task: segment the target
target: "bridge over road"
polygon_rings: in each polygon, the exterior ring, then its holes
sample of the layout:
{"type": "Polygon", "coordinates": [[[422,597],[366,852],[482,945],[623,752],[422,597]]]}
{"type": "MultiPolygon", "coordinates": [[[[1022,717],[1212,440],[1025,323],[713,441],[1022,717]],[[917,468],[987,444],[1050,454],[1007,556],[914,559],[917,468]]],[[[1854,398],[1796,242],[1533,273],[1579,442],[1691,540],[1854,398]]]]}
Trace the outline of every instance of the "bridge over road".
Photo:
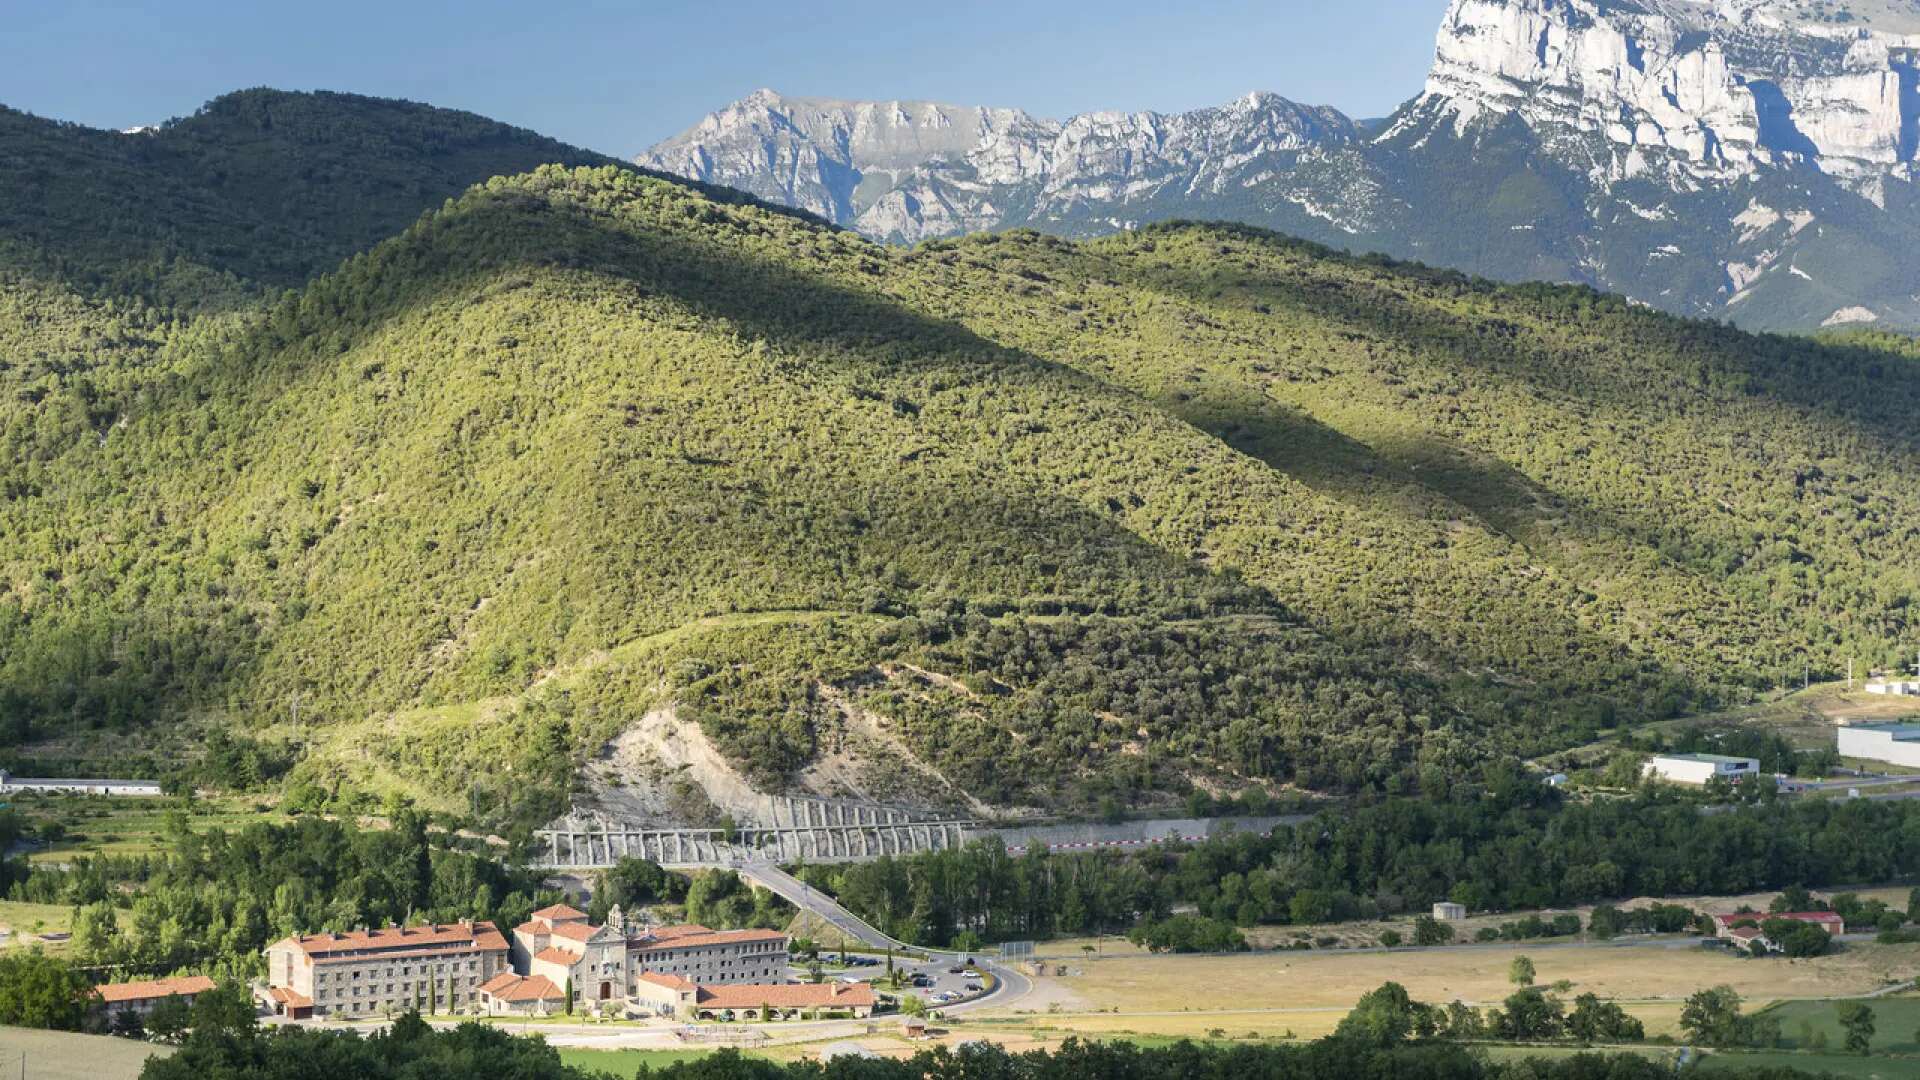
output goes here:
{"type": "Polygon", "coordinates": [[[872,948],[924,953],[934,958],[949,961],[969,958],[994,977],[994,989],[983,997],[942,1008],[945,1013],[962,1012],[988,1004],[1001,1008],[1024,997],[1034,989],[1031,979],[1023,973],[980,954],[963,955],[954,951],[922,948],[892,938],[844,908],[831,897],[797,879],[771,863],[753,862],[735,868],[742,877],[773,892],[799,908],[824,920],[851,939],[872,948]]]}

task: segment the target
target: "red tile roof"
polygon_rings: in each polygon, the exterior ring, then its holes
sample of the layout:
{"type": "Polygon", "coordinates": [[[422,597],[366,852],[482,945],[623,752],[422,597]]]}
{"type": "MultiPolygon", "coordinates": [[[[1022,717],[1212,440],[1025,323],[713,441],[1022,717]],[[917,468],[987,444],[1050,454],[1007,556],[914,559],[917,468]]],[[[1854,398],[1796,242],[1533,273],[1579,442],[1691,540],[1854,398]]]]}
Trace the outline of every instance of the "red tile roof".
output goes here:
{"type": "Polygon", "coordinates": [[[605,928],[578,923],[556,924],[551,931],[552,936],[585,943],[601,932],[605,928]]]}
{"type": "Polygon", "coordinates": [[[564,991],[545,976],[524,977],[511,973],[502,973],[480,987],[479,992],[499,1000],[509,1002],[536,1001],[563,1001],[565,997],[564,991]]]}
{"type": "Polygon", "coordinates": [[[678,925],[657,928],[650,932],[650,936],[656,940],[670,940],[681,937],[712,934],[714,931],[707,927],[697,924],[682,924],[678,925]]]}
{"type": "Polygon", "coordinates": [[[275,1000],[290,1008],[309,1008],[313,1006],[313,1000],[289,988],[281,987],[271,987],[268,994],[275,1000]]]}
{"type": "Polygon", "coordinates": [[[580,959],[581,955],[556,947],[551,947],[533,955],[532,960],[556,963],[570,967],[580,959]]]}
{"type": "Polygon", "coordinates": [[[637,980],[646,982],[672,990],[680,991],[696,988],[696,984],[680,976],[665,973],[643,972],[636,976],[637,980]]]}
{"type": "Polygon", "coordinates": [[[1750,920],[1757,924],[1763,924],[1769,920],[1777,919],[1809,923],[1820,925],[1844,925],[1844,920],[1837,912],[1822,912],[1768,913],[1747,913],[1721,914],[1713,916],[1716,925],[1725,928],[1741,922],[1750,920]]]}
{"type": "Polygon", "coordinates": [[[289,943],[311,957],[320,958],[336,954],[425,949],[436,946],[466,947],[483,951],[505,951],[508,947],[505,939],[489,921],[472,923],[432,924],[412,927],[298,936],[288,938],[277,944],[289,943]]]}
{"type": "Polygon", "coordinates": [[[532,918],[557,921],[566,920],[583,919],[587,917],[586,913],[562,903],[547,907],[532,913],[532,918]]]}
{"type": "Polygon", "coordinates": [[[698,1006],[703,1009],[756,1009],[764,1005],[785,1009],[802,1008],[841,1008],[874,1007],[878,998],[869,984],[845,985],[827,984],[788,984],[780,985],[758,984],[701,985],[698,989],[698,1006]]]}
{"type": "Polygon", "coordinates": [[[216,985],[213,979],[203,976],[190,976],[147,981],[99,985],[93,988],[93,996],[107,1004],[163,998],[175,994],[190,996],[215,989],[216,985]]]}
{"type": "Polygon", "coordinates": [[[784,933],[768,930],[740,930],[679,935],[663,938],[657,933],[651,940],[643,939],[630,943],[630,950],[642,951],[693,948],[717,945],[762,942],[785,941],[787,937],[784,933]]]}

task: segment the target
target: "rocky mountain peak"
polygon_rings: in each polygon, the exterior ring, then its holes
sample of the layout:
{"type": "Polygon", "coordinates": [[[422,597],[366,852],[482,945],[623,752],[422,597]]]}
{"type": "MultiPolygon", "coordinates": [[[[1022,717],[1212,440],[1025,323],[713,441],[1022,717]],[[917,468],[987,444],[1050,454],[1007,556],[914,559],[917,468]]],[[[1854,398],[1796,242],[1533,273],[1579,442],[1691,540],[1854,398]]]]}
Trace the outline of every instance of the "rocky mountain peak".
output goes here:
{"type": "Polygon", "coordinates": [[[1483,119],[1516,116],[1538,131],[1598,135],[1615,150],[1609,169],[1617,178],[1668,170],[1704,177],[1742,175],[1767,165],[1810,163],[1833,175],[1856,177],[1907,169],[1915,160],[1920,114],[1920,3],[1908,0],[1855,3],[1819,3],[1766,0],[1453,0],[1439,28],[1435,60],[1414,117],[1442,114],[1464,129],[1483,119]]]}
{"type": "Polygon", "coordinates": [[[1856,324],[1920,326],[1920,0],[1431,0],[1441,21],[1424,90],[1387,120],[1362,126],[1338,111],[1260,91],[1191,112],[1095,111],[1058,121],[1023,112],[906,101],[864,102],[755,93],[646,153],[641,163],[808,209],[876,238],[899,242],[1017,225],[1086,236],[1176,217],[1241,220],[1353,250],[1374,250],[1501,278],[1586,282],[1665,309],[1778,330],[1856,324]]]}
{"type": "Polygon", "coordinates": [[[763,89],[710,115],[686,132],[654,147],[638,158],[647,166],[752,192],[891,239],[910,240],[996,224],[1008,202],[1062,204],[1159,191],[1171,185],[1218,185],[1223,170],[1271,154],[1293,154],[1358,138],[1353,121],[1332,108],[1300,105],[1271,92],[1256,92],[1222,106],[1181,113],[1100,111],[1056,122],[1018,110],[900,101],[883,102],[794,97],[763,89]]]}

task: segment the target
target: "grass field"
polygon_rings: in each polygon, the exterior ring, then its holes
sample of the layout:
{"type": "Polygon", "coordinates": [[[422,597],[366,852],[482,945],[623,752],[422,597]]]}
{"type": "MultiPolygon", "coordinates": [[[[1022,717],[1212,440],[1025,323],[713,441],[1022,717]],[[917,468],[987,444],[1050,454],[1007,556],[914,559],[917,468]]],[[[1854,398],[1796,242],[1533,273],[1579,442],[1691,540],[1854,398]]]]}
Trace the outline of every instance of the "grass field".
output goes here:
{"type": "Polygon", "coordinates": [[[0,927],[12,932],[7,941],[8,946],[37,944],[36,936],[41,933],[65,932],[69,927],[72,910],[70,906],[38,904],[0,900],[0,927]]]}
{"type": "MultiPolygon", "coordinates": [[[[711,1051],[695,1050],[601,1050],[560,1048],[559,1053],[564,1063],[572,1067],[608,1073],[620,1077],[630,1077],[642,1066],[659,1068],[681,1062],[696,1061],[708,1055],[711,1051]]],[[[747,1056],[765,1057],[773,1056],[753,1051],[743,1051],[747,1056]]]]}
{"type": "Polygon", "coordinates": [[[1902,1059],[1879,1057],[1862,1057],[1840,1054],[1761,1053],[1718,1052],[1707,1057],[1701,1063],[1701,1074],[1717,1076],[1744,1076],[1762,1067],[1790,1067],[1815,1075],[1825,1074],[1850,1080],[1908,1080],[1920,1075],[1920,1059],[1902,1059]]]}
{"type": "MultiPolygon", "coordinates": [[[[49,905],[0,900],[0,928],[11,932],[0,947],[13,948],[41,946],[51,953],[59,954],[65,947],[65,942],[45,942],[40,940],[40,934],[67,932],[70,925],[72,908],[64,905],[49,905]]],[[[120,925],[124,928],[130,924],[131,913],[123,908],[116,911],[120,925]]]]}
{"type": "Polygon", "coordinates": [[[6,1027],[0,1027],[0,1076],[26,1076],[36,1080],[135,1080],[148,1057],[173,1053],[171,1048],[119,1038],[6,1027]]]}
{"type": "MultiPolygon", "coordinates": [[[[1887,721],[1906,720],[1920,714],[1914,700],[1867,694],[1858,688],[1849,693],[1844,682],[1819,684],[1761,702],[1723,711],[1642,725],[1634,729],[1638,733],[1657,732],[1672,733],[1694,726],[1738,726],[1762,728],[1778,732],[1800,749],[1833,747],[1836,722],[1887,721]]],[[[1575,759],[1589,763],[1604,757],[1617,741],[1611,737],[1571,753],[1575,759]]]]}
{"type": "MultiPolygon", "coordinates": [[[[180,800],[168,798],[113,798],[101,796],[23,795],[13,797],[12,807],[36,832],[56,822],[68,835],[50,845],[34,848],[28,856],[31,863],[66,862],[80,856],[101,855],[132,856],[154,854],[164,850],[168,816],[182,805],[180,800]]],[[[188,808],[188,827],[197,833],[215,829],[234,831],[259,821],[287,821],[287,817],[256,797],[226,797],[195,800],[188,808]]]]}
{"type": "Polygon", "coordinates": [[[1494,1004],[1512,992],[1507,970],[1515,955],[1532,957],[1540,986],[1569,981],[1566,997],[1589,991],[1624,1003],[1655,1035],[1676,1030],[1681,1000],[1699,988],[1730,984],[1755,1007],[1780,1000],[1855,997],[1906,977],[1920,964],[1920,946],[1857,945],[1831,956],[1801,961],[1744,959],[1695,947],[1657,948],[1577,945],[1556,947],[1506,946],[1392,952],[1289,952],[1220,957],[1149,956],[1108,954],[1067,962],[1068,975],[1043,981],[1044,988],[1021,1006],[1051,1016],[1073,1014],[1075,1028],[1092,1033],[1130,1032],[1201,1037],[1218,1028],[1234,1035],[1313,1037],[1328,1032],[1361,995],[1390,980],[1402,983],[1418,1000],[1494,1004]]]}
{"type": "MultiPolygon", "coordinates": [[[[1794,1050],[1807,1050],[1817,1048],[1808,1044],[1808,1036],[1825,1036],[1824,1048],[1837,1051],[1844,1047],[1844,1034],[1838,1023],[1836,1003],[1820,1001],[1792,1001],[1783,1003],[1768,1011],[1768,1015],[1779,1020],[1784,1041],[1794,1050]]],[[[1874,1012],[1876,1033],[1871,1045],[1874,1053],[1920,1056],[1920,996],[1891,996],[1866,1002],[1874,1012]]],[[[1916,1075],[1920,1075],[1920,1060],[1912,1064],[1916,1075]]]]}

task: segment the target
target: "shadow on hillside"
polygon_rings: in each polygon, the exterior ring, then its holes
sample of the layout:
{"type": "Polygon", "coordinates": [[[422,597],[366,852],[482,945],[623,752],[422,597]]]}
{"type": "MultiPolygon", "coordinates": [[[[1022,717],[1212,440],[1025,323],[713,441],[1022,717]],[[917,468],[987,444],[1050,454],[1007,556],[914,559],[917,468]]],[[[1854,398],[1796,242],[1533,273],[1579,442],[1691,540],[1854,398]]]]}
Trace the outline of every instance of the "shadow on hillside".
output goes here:
{"type": "MultiPolygon", "coordinates": [[[[1410,344],[1419,353],[1466,370],[1498,371],[1538,393],[1611,407],[1669,409],[1748,399],[1774,402],[1826,415],[1884,443],[1891,452],[1913,454],[1920,443],[1912,418],[1920,409],[1920,361],[1869,347],[1774,335],[1753,335],[1716,323],[1690,320],[1650,310],[1632,309],[1606,316],[1610,332],[1574,329],[1564,347],[1531,344],[1528,333],[1483,316],[1450,314],[1434,304],[1412,303],[1386,289],[1312,287],[1294,279],[1251,279],[1233,288],[1257,291],[1262,302],[1336,325],[1410,344]]],[[[1567,323],[1576,294],[1517,286],[1499,286],[1502,303],[1532,311],[1542,324],[1567,323]]],[[[1202,304],[1220,304],[1221,284],[1155,267],[1150,280],[1202,304]]],[[[1435,273],[1407,267],[1397,271],[1414,275],[1435,273]]]]}
{"type": "MultiPolygon", "coordinates": [[[[1600,329],[1574,329],[1563,346],[1539,344],[1527,331],[1481,315],[1460,315],[1374,287],[1328,288],[1282,275],[1259,276],[1231,285],[1156,265],[1146,277],[1151,284],[1200,304],[1217,305],[1234,292],[1254,296],[1270,307],[1315,320],[1330,328],[1406,343],[1416,361],[1446,370],[1486,372],[1511,381],[1541,400],[1588,423],[1583,407],[1598,405],[1650,420],[1713,409],[1745,419],[1750,427],[1732,436],[1758,447],[1769,446],[1768,408],[1780,409],[1780,418],[1807,416],[1831,425],[1832,438],[1850,443],[1863,438],[1875,448],[1857,461],[1906,459],[1920,472],[1920,442],[1911,418],[1920,408],[1920,364],[1897,354],[1864,347],[1746,334],[1720,326],[1635,309],[1607,316],[1614,336],[1602,338],[1600,329]]],[[[1421,475],[1420,481],[1475,509],[1510,535],[1554,516],[1544,508],[1562,507],[1579,526],[1653,551],[1682,527],[1696,549],[1735,550],[1743,541],[1736,524],[1697,517],[1650,499],[1640,508],[1621,500],[1571,499],[1544,487],[1502,461],[1492,477],[1482,465],[1421,475]],[[1503,491],[1527,496],[1503,505],[1503,491]]],[[[1549,325],[1566,316],[1555,309],[1560,293],[1503,287],[1503,301],[1549,325]]],[[[1701,580],[1712,580],[1716,566],[1672,564],[1701,580]]],[[[1485,457],[1468,451],[1470,463],[1485,457]]]]}
{"type": "MultiPolygon", "coordinates": [[[[471,202],[317,283],[262,324],[248,341],[182,382],[170,408],[206,409],[205,398],[224,396],[253,425],[267,424],[277,395],[306,378],[325,382],[337,357],[407,314],[457,300],[474,286],[520,268],[548,267],[604,276],[683,305],[704,319],[723,322],[746,341],[764,340],[834,373],[876,378],[926,369],[983,384],[1019,378],[1039,379],[1096,400],[1140,402],[1090,375],[990,341],[953,322],[935,319],[826,276],[801,272],[778,260],[804,260],[807,243],[826,243],[825,234],[796,228],[789,234],[680,196],[677,206],[644,205],[623,218],[603,189],[551,201],[510,188],[471,202]]],[[[1084,549],[1135,570],[1115,575],[1116,584],[1152,566],[1203,575],[1187,551],[1172,551],[1107,517],[1037,495],[1022,524],[991,506],[917,505],[898,494],[877,516],[907,530],[939,514],[964,523],[1012,519],[1004,535],[965,544],[985,559],[1085,536],[1084,549]]],[[[711,499],[686,521],[686,546],[761,552],[779,563],[782,549],[804,555],[809,543],[750,529],[733,544],[721,533],[743,526],[738,495],[716,484],[711,499]]],[[[1622,656],[1625,645],[1587,630],[1565,613],[1540,612],[1541,621],[1588,656],[1622,656]]],[[[1298,437],[1326,440],[1342,455],[1363,463],[1372,453],[1320,425],[1298,425],[1298,437]]],[[[1331,620],[1320,628],[1350,645],[1371,649],[1380,643],[1356,622],[1331,620]]],[[[1447,654],[1446,643],[1428,641],[1429,661],[1441,661],[1449,671],[1480,670],[1486,657],[1447,654]]],[[[825,259],[827,266],[856,266],[875,279],[887,272],[886,260],[858,251],[825,259]]],[[[957,537],[931,536],[921,548],[928,563],[957,537]]],[[[1035,437],[1045,437],[1045,416],[1032,418],[1035,437]]],[[[1530,680],[1536,673],[1514,670],[1503,677],[1530,680]]],[[[1285,605],[1266,594],[1270,611],[1285,612],[1285,605]]],[[[1365,574],[1365,556],[1345,570],[1365,574]]],[[[1401,665],[1394,678],[1421,678],[1401,665]]],[[[1377,623],[1391,604],[1365,617],[1377,623]]],[[[839,572],[864,570],[857,561],[839,572]]]]}

